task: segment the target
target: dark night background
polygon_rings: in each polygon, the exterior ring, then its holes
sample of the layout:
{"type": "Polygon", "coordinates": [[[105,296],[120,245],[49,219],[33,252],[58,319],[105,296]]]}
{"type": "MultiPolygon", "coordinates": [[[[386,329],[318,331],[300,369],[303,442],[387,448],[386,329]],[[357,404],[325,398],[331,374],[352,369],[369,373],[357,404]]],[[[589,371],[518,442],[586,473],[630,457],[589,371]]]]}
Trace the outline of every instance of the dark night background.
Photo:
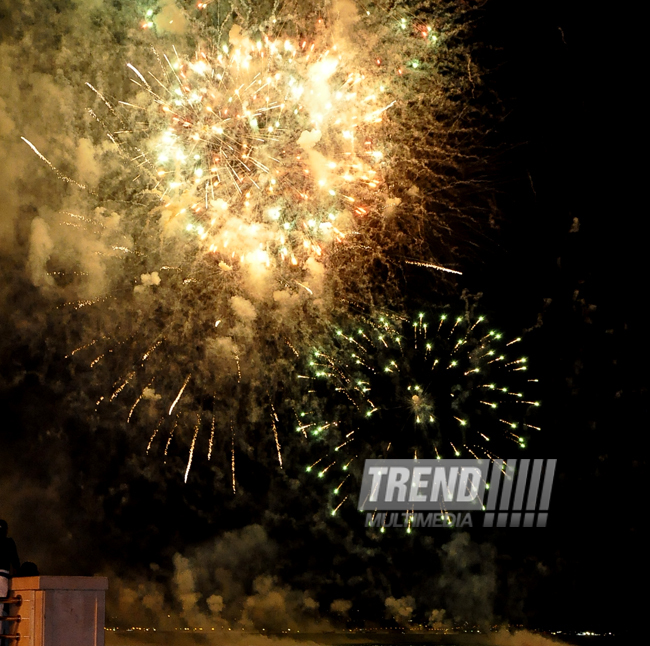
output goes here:
{"type": "Polygon", "coordinates": [[[605,48],[598,35],[603,29],[602,16],[586,2],[497,2],[488,4],[486,29],[504,49],[504,64],[495,74],[495,84],[512,111],[503,125],[507,140],[521,143],[504,157],[499,173],[502,192],[500,205],[505,217],[500,240],[491,247],[474,285],[484,284],[485,299],[532,318],[535,311],[543,311],[536,337],[535,355],[543,377],[546,428],[534,448],[547,456],[558,455],[560,469],[554,495],[553,528],[535,544],[504,536],[515,543],[506,553],[553,556],[555,568],[542,590],[535,590],[538,617],[544,623],[555,621],[613,626],[620,634],[641,624],[646,599],[636,592],[647,566],[646,521],[638,511],[646,463],[644,430],[648,412],[648,381],[643,368],[648,359],[643,288],[646,275],[644,248],[630,176],[634,174],[622,148],[635,113],[634,101],[622,105],[614,87],[622,70],[620,54],[626,49],[626,38],[615,33],[605,48]]]}
{"type": "MultiPolygon", "coordinates": [[[[620,53],[625,39],[591,2],[491,0],[482,7],[476,27],[479,63],[489,70],[484,80],[501,98],[504,114],[485,142],[494,150],[490,180],[495,183],[498,227],[485,231],[457,286],[482,295],[480,303],[513,334],[530,327],[526,342],[531,365],[542,386],[543,432],[530,441],[528,456],[559,459],[548,529],[471,530],[473,543],[494,546],[495,616],[532,628],[631,633],[639,629],[646,612],[647,539],[643,489],[647,469],[648,357],[645,298],[646,260],[640,207],[632,202],[633,160],[621,147],[635,115],[630,91],[622,87],[620,53]]],[[[209,483],[214,474],[199,463],[188,486],[182,483],[183,457],[170,457],[166,465],[143,456],[146,439],[111,433],[108,421],[88,433],[83,420],[65,414],[57,405],[64,394],[41,375],[39,367],[49,347],[44,339],[39,350],[2,343],[0,407],[2,414],[0,484],[0,516],[7,518],[23,559],[37,561],[44,574],[94,574],[110,571],[143,576],[152,560],[168,568],[174,553],[254,522],[262,524],[281,551],[274,572],[293,586],[317,589],[326,600],[350,593],[359,617],[382,621],[384,607],[368,588],[369,572],[396,597],[412,594],[444,600],[445,591],[432,584],[441,569],[440,545],[449,537],[386,536],[375,553],[362,555],[362,546],[349,551],[349,530],[342,521],[310,530],[303,518],[306,509],[318,514],[318,493],[298,497],[272,469],[263,474],[249,464],[249,492],[242,500],[216,499],[209,483]],[[324,559],[340,577],[326,577],[324,559]],[[285,520],[297,518],[295,531],[285,520]]],[[[3,273],[16,270],[3,260],[3,273]]]]}

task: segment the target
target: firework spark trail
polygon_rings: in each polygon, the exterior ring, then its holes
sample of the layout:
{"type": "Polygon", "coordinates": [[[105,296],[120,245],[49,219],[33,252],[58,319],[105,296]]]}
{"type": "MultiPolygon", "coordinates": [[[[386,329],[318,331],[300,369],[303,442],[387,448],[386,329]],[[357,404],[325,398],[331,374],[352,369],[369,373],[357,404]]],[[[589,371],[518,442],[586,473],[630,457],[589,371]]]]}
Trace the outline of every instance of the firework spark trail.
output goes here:
{"type": "Polygon", "coordinates": [[[106,355],[107,354],[103,353],[102,354],[98,356],[90,362],[89,367],[94,368],[106,355]]]}
{"type": "Polygon", "coordinates": [[[94,346],[99,340],[104,340],[108,337],[102,337],[98,339],[93,339],[93,340],[83,345],[76,348],[66,355],[65,356],[66,359],[73,356],[77,353],[90,347],[94,346]]]}
{"type": "Polygon", "coordinates": [[[418,261],[404,260],[405,264],[407,264],[422,267],[435,269],[440,271],[458,275],[462,275],[462,272],[444,267],[431,263],[418,261]]]}
{"type": "Polygon", "coordinates": [[[111,401],[115,400],[128,384],[132,380],[135,375],[135,371],[131,371],[124,379],[111,395],[110,400],[111,401]]]}
{"type": "Polygon", "coordinates": [[[21,139],[32,149],[34,153],[52,169],[56,174],[58,178],[67,183],[71,183],[84,190],[88,187],[70,178],[62,173],[43,155],[40,152],[31,142],[24,137],[21,136],[21,139]]]}
{"type": "Polygon", "coordinates": [[[99,296],[91,299],[81,299],[77,301],[73,301],[67,302],[60,306],[60,308],[72,306],[76,310],[98,304],[106,301],[111,297],[107,296],[99,296]]]}
{"type": "MultiPolygon", "coordinates": [[[[208,453],[207,458],[209,462],[212,456],[213,446],[214,441],[215,429],[216,417],[213,410],[211,423],[211,427],[209,440],[208,453]]],[[[215,399],[213,396],[213,400],[215,399]]]]}
{"type": "Polygon", "coordinates": [[[68,216],[74,219],[77,219],[87,224],[91,224],[99,227],[103,229],[105,228],[105,225],[95,219],[87,217],[82,215],[69,212],[62,212],[63,214],[68,216]]]}
{"type": "Polygon", "coordinates": [[[235,463],[235,443],[234,430],[231,423],[231,464],[232,484],[232,488],[233,494],[236,493],[236,486],[235,463]]]}
{"type": "Polygon", "coordinates": [[[345,496],[341,502],[332,510],[331,514],[334,515],[337,513],[340,508],[345,502],[348,498],[348,496],[345,496]]]}
{"type": "Polygon", "coordinates": [[[178,417],[174,420],[174,423],[172,427],[168,436],[167,443],[166,441],[164,452],[164,457],[166,458],[168,454],[168,451],[175,433],[177,427],[179,422],[178,417]]]}
{"type": "Polygon", "coordinates": [[[129,423],[136,408],[138,404],[149,390],[151,386],[155,379],[155,376],[147,385],[142,391],[135,401],[130,410],[127,419],[127,423],[129,423]]]}
{"type": "Polygon", "coordinates": [[[171,405],[168,414],[170,417],[176,405],[180,400],[185,389],[191,378],[191,372],[186,378],[176,397],[171,405]]]}
{"type": "Polygon", "coordinates": [[[279,439],[276,422],[273,418],[272,420],[272,426],[274,438],[276,446],[277,453],[279,464],[281,468],[283,467],[282,460],[281,446],[280,445],[279,439]]]}
{"type": "Polygon", "coordinates": [[[162,344],[164,339],[160,338],[143,354],[142,359],[143,362],[147,360],[156,349],[162,344]]]}
{"type": "Polygon", "coordinates": [[[279,419],[274,406],[271,403],[271,417],[272,427],[276,448],[280,468],[283,468],[282,458],[281,447],[279,439],[277,427],[277,423],[279,423],[279,419]]]}
{"type": "Polygon", "coordinates": [[[194,433],[190,449],[187,466],[184,478],[184,482],[186,483],[190,472],[197,438],[199,433],[201,421],[200,415],[197,414],[197,421],[194,429],[194,433]]]}
{"type": "Polygon", "coordinates": [[[152,444],[162,425],[164,421],[164,418],[161,418],[158,424],[154,430],[150,438],[146,449],[146,453],[148,454],[152,445],[152,444]]]}
{"type": "Polygon", "coordinates": [[[112,105],[104,96],[104,95],[91,84],[88,82],[86,82],[86,86],[90,88],[101,100],[107,107],[113,115],[118,116],[114,109],[112,105]]]}

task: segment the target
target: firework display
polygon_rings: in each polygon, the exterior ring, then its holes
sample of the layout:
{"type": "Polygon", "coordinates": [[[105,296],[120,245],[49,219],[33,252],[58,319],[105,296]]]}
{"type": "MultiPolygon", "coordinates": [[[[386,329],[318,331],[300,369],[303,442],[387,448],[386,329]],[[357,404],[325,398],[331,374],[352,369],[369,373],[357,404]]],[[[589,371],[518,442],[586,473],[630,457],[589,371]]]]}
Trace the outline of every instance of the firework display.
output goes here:
{"type": "MultiPolygon", "coordinates": [[[[92,576],[100,614],[64,607],[80,619],[65,635],[96,627],[109,644],[192,642],[226,646],[314,643],[486,643],[513,646],[617,637],[634,633],[640,595],[634,595],[620,621],[611,613],[611,591],[622,587],[620,572],[636,572],[645,552],[644,525],[627,497],[610,530],[617,567],[603,568],[602,543],[592,536],[622,479],[635,491],[644,474],[642,428],[648,412],[641,364],[646,319],[637,306],[640,258],[611,214],[622,199],[598,150],[613,104],[629,105],[601,87],[617,47],[591,46],[602,14],[564,3],[437,0],[29,0],[1,5],[0,165],[3,325],[0,382],[4,423],[0,547],[30,560],[7,566],[0,582],[39,570],[74,589],[92,576]],[[590,492],[579,509],[567,493],[590,492]],[[623,256],[603,264],[600,248],[623,256]],[[633,443],[611,442],[621,427],[633,443]]],[[[20,621],[0,621],[0,633],[25,632],[20,621]]]]}
{"type": "Polygon", "coordinates": [[[535,423],[535,413],[541,404],[533,395],[538,381],[528,374],[528,359],[517,351],[522,338],[508,340],[482,316],[457,315],[444,311],[440,313],[419,313],[411,319],[389,314],[368,317],[354,326],[337,329],[328,343],[311,351],[307,373],[299,376],[305,394],[297,418],[296,430],[308,440],[313,461],[305,469],[320,478],[332,476],[343,481],[369,458],[487,458],[508,457],[513,447],[525,448],[528,436],[541,429],[535,423]]]}
{"type": "Polygon", "coordinates": [[[171,70],[160,96],[134,67],[133,70],[169,123],[150,125],[149,130],[163,133],[153,143],[155,175],[160,179],[153,190],[160,190],[168,227],[178,218],[182,228],[198,237],[202,251],[213,254],[231,270],[231,263],[288,264],[302,266],[308,257],[320,258],[329,244],[343,241],[354,217],[365,217],[374,199],[371,193],[382,180],[376,168],[383,154],[373,148],[365,130],[380,122],[390,104],[382,105],[384,87],[364,87],[364,78],[359,72],[336,72],[342,60],[335,44],[325,51],[314,42],[278,42],[267,37],[264,42],[241,39],[238,46],[223,46],[223,52],[209,56],[200,51],[194,61],[165,60],[171,70]]]}
{"type": "MultiPolygon", "coordinates": [[[[381,299],[380,291],[399,289],[405,265],[443,275],[460,274],[451,246],[442,243],[459,213],[454,192],[472,182],[457,179],[461,167],[476,156],[465,143],[473,131],[470,102],[458,113],[465,89],[475,83],[463,47],[452,43],[461,30],[455,13],[445,5],[367,7],[339,1],[329,13],[301,17],[285,15],[235,25],[204,38],[191,54],[169,41],[168,49],[157,43],[124,70],[132,88],[124,97],[109,95],[98,81],[85,81],[94,103],[87,112],[109,143],[106,168],[121,170],[124,177],[93,190],[58,170],[29,139],[25,141],[72,189],[86,191],[87,212],[65,211],[62,224],[82,230],[110,277],[103,291],[74,300],[68,295],[86,292],[84,265],[47,275],[51,283],[66,283],[64,308],[80,312],[76,338],[66,356],[91,373],[88,390],[98,412],[111,408],[123,423],[146,429],[146,451],[159,451],[166,460],[176,442],[188,450],[184,475],[186,481],[197,450],[228,460],[235,485],[235,454],[271,441],[276,462],[282,467],[283,429],[273,403],[287,388],[285,377],[308,350],[309,340],[334,323],[350,294],[361,300],[381,299]]],[[[411,401],[427,428],[430,406],[414,391],[411,401]]],[[[204,3],[197,11],[211,17],[214,3],[204,3]]],[[[470,203],[462,214],[470,219],[476,204],[470,203]]],[[[153,28],[150,9],[142,29],[153,28]]]]}

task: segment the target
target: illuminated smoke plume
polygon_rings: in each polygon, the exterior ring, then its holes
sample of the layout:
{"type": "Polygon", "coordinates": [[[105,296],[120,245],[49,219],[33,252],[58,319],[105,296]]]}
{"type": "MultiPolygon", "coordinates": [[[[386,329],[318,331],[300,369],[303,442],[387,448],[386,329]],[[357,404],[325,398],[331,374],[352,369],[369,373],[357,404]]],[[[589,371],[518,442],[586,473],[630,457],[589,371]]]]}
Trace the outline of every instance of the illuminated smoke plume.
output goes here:
{"type": "Polygon", "coordinates": [[[91,408],[122,427],[139,429],[142,449],[165,460],[182,451],[186,481],[198,455],[218,458],[228,466],[235,491],[237,454],[269,459],[283,468],[283,446],[290,438],[274,406],[294,385],[290,375],[310,344],[351,300],[373,304],[397,296],[410,275],[447,276],[461,273],[456,230],[468,231],[485,209],[472,168],[481,162],[478,132],[480,77],[468,53],[461,13],[443,3],[362,7],[341,0],[313,12],[288,6],[264,10],[210,3],[183,11],[169,3],[145,17],[121,73],[105,56],[79,80],[74,106],[83,116],[83,135],[75,141],[75,164],[52,147],[63,143],[26,130],[27,150],[61,181],[50,212],[32,222],[27,268],[32,284],[58,306],[65,355],[83,384],[73,406],[91,408]]]}

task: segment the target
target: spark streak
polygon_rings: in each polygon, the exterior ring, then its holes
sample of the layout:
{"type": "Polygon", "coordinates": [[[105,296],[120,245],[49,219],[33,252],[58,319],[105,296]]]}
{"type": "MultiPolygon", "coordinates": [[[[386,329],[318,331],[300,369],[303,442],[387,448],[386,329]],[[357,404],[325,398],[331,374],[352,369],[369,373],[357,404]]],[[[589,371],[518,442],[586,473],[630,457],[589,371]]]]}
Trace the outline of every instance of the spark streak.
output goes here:
{"type": "Polygon", "coordinates": [[[405,264],[435,269],[444,272],[460,275],[462,275],[462,272],[454,270],[428,262],[422,262],[418,261],[404,260],[405,264]]]}
{"type": "Polygon", "coordinates": [[[189,382],[191,377],[191,372],[186,378],[184,383],[180,390],[179,391],[169,410],[168,415],[171,416],[173,410],[176,405],[180,399],[186,387],[189,382]]]}
{"type": "Polygon", "coordinates": [[[21,136],[21,139],[32,149],[34,153],[52,169],[61,180],[65,182],[74,184],[80,188],[85,190],[86,186],[70,178],[59,171],[45,156],[41,154],[35,146],[28,140],[24,137],[21,136]]]}
{"type": "Polygon", "coordinates": [[[187,481],[191,467],[194,453],[195,446],[199,431],[200,427],[200,417],[197,413],[197,421],[196,425],[194,429],[194,433],[190,449],[187,467],[184,478],[184,482],[187,483],[187,481]]]}

